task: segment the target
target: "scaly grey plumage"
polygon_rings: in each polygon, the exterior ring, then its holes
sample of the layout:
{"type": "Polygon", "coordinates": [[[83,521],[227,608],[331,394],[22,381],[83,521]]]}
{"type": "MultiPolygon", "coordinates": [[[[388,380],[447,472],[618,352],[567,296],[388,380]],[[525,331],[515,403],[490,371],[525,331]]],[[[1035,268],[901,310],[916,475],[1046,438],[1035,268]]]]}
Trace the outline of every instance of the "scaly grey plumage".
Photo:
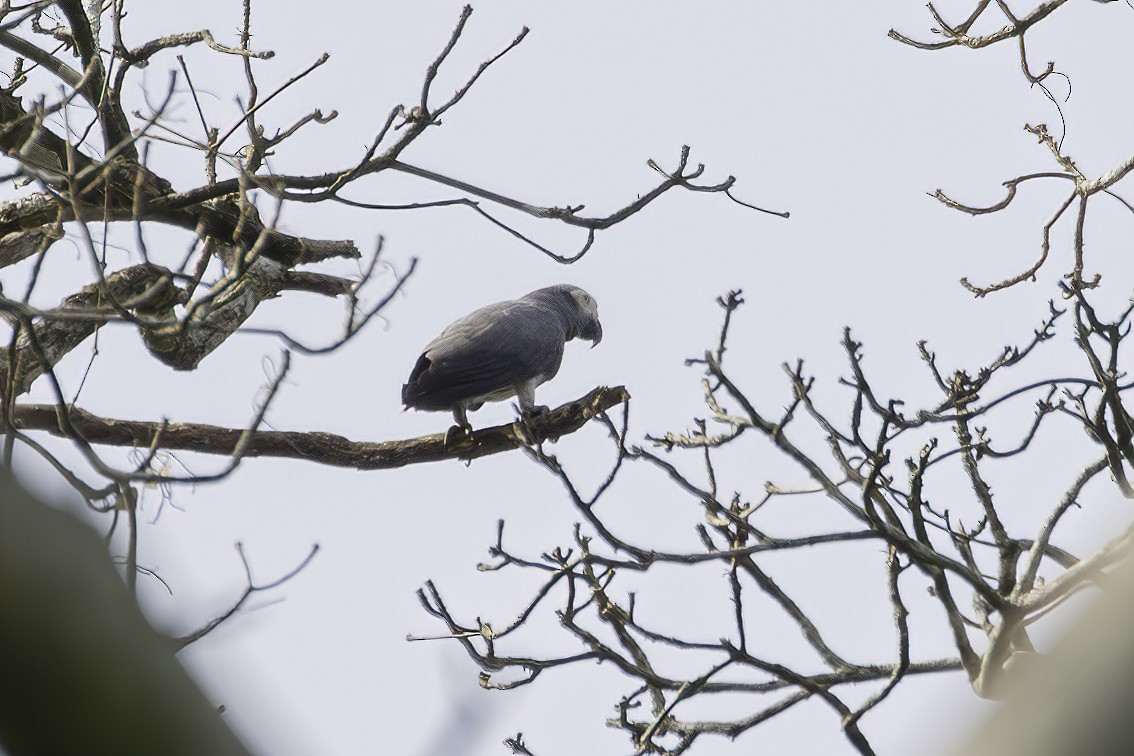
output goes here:
{"type": "Polygon", "coordinates": [[[404,406],[429,411],[451,410],[459,427],[469,429],[466,411],[479,409],[486,401],[501,401],[516,395],[523,413],[534,414],[547,409],[534,404],[534,388],[554,377],[560,368],[566,342],[576,338],[588,340],[597,345],[603,336],[596,301],[576,286],[557,285],[532,292],[517,300],[496,303],[477,310],[452,324],[428,345],[418,359],[401,394],[404,406]]]}

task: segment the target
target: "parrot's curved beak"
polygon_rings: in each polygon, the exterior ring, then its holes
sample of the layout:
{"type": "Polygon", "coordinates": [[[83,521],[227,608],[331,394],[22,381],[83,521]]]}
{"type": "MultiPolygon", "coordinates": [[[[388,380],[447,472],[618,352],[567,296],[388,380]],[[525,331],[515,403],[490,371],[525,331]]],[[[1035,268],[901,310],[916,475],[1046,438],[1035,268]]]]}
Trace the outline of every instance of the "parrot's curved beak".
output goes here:
{"type": "Polygon", "coordinates": [[[603,334],[601,323],[596,320],[595,323],[595,327],[587,337],[588,339],[592,341],[592,349],[598,345],[601,342],[603,334]]]}

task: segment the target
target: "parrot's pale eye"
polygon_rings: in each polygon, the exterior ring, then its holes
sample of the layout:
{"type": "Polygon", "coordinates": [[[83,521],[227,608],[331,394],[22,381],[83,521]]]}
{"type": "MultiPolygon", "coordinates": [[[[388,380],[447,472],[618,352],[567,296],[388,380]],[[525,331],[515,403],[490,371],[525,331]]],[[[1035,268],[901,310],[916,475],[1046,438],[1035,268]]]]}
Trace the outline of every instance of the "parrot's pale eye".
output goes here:
{"type": "Polygon", "coordinates": [[[594,301],[590,295],[582,291],[578,291],[572,293],[577,302],[582,306],[586,307],[594,305],[594,301]]]}

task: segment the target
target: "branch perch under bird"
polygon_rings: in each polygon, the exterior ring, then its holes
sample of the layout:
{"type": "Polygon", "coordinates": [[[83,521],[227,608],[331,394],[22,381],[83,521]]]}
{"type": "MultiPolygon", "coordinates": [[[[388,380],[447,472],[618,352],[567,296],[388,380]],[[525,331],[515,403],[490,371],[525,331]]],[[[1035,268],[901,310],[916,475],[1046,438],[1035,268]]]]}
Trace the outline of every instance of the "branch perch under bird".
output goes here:
{"type": "MultiPolygon", "coordinates": [[[[334,434],[314,432],[243,430],[196,423],[159,423],[103,418],[77,408],[69,410],[71,425],[91,444],[148,448],[158,433],[160,449],[193,451],[208,454],[231,455],[243,434],[249,435],[241,456],[302,459],[327,465],[368,470],[386,469],[451,459],[470,460],[560,438],[578,430],[594,417],[628,400],[630,395],[624,386],[600,386],[578,399],[526,420],[474,430],[470,435],[446,446],[444,432],[410,439],[378,442],[357,442],[334,434]]],[[[46,431],[55,435],[66,436],[57,417],[58,406],[51,404],[21,404],[14,407],[13,418],[16,426],[25,431],[46,431]]]]}

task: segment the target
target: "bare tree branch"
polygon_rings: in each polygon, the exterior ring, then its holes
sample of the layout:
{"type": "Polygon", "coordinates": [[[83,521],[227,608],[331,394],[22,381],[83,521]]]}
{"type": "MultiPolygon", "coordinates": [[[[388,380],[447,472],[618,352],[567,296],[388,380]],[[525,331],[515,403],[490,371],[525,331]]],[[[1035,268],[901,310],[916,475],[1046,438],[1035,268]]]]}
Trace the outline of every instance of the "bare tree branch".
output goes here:
{"type": "MultiPolygon", "coordinates": [[[[471,435],[447,447],[444,432],[413,439],[381,442],[356,442],[329,433],[317,432],[258,431],[248,434],[243,457],[276,457],[305,460],[325,465],[366,470],[390,469],[407,465],[447,460],[469,460],[559,438],[576,431],[598,414],[628,400],[629,395],[623,387],[599,387],[582,397],[529,420],[475,430],[471,435]]],[[[147,448],[160,429],[160,448],[230,456],[245,431],[195,423],[159,423],[101,418],[75,407],[71,412],[71,423],[92,444],[147,448]]],[[[65,436],[58,426],[55,407],[50,405],[19,404],[14,408],[13,419],[23,431],[38,430],[65,436]]]]}

